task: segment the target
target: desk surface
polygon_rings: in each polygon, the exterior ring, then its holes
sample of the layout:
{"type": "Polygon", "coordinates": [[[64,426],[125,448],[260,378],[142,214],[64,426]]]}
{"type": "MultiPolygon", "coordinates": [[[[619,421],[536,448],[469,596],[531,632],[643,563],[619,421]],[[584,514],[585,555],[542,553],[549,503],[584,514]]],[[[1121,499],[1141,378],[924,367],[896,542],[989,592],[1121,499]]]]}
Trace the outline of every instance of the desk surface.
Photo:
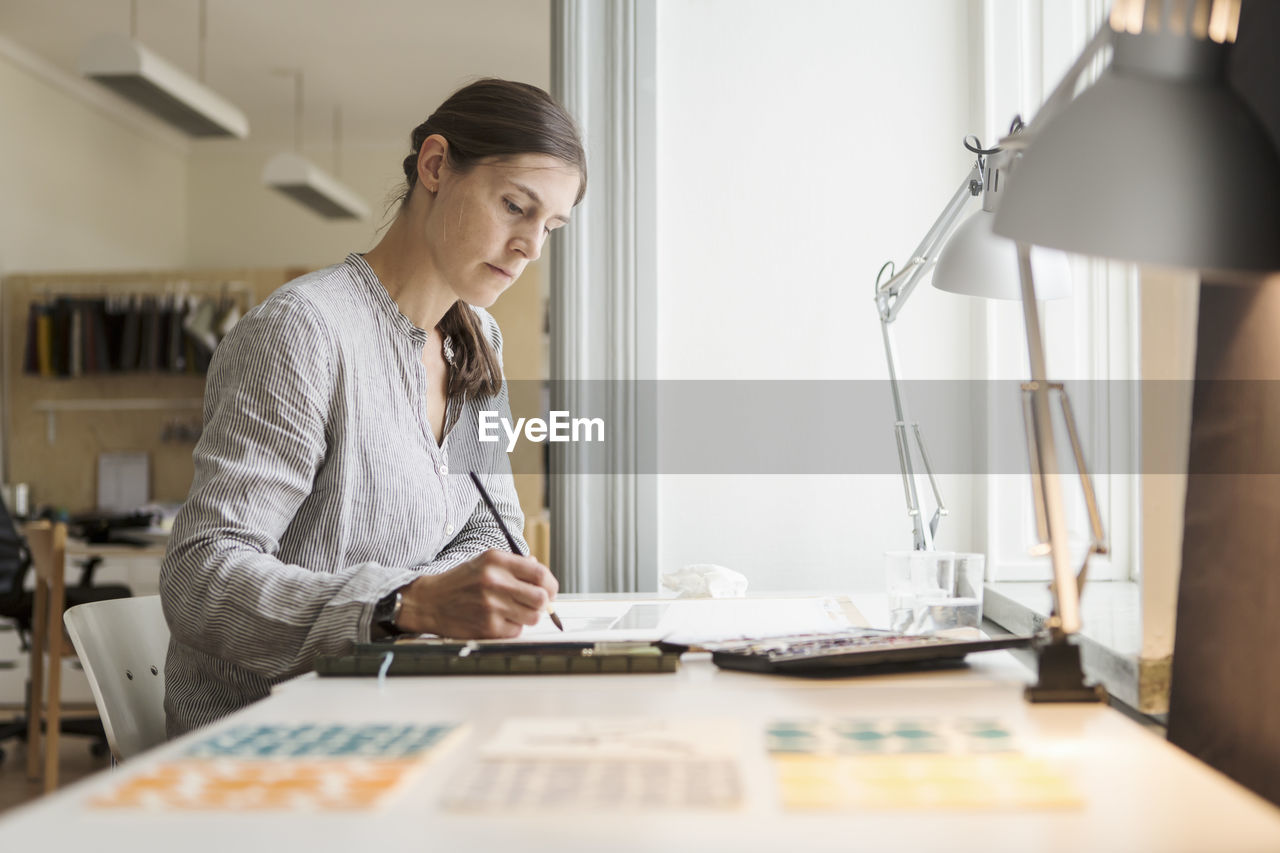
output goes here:
{"type": "Polygon", "coordinates": [[[300,678],[281,686],[273,696],[217,724],[312,722],[420,722],[466,720],[471,726],[464,739],[443,753],[379,813],[265,814],[107,812],[84,808],[86,799],[174,754],[215,729],[205,729],[0,819],[0,845],[7,849],[89,849],[216,851],[259,849],[361,850],[374,849],[605,851],[753,850],[994,851],[1280,851],[1280,811],[1110,708],[1093,705],[1030,705],[1021,696],[1029,673],[1004,651],[972,656],[969,670],[814,681],[720,671],[703,655],[690,655],[676,674],[402,678],[386,680],[300,678]],[[646,715],[732,717],[758,730],[769,717],[922,715],[998,715],[1019,730],[1025,746],[1055,759],[1084,795],[1084,808],[1061,811],[997,811],[975,812],[869,811],[814,815],[787,813],[780,806],[770,759],[748,739],[741,763],[745,803],[729,814],[662,812],[580,815],[467,816],[439,810],[441,798],[504,719],[516,715],[646,715]]]}

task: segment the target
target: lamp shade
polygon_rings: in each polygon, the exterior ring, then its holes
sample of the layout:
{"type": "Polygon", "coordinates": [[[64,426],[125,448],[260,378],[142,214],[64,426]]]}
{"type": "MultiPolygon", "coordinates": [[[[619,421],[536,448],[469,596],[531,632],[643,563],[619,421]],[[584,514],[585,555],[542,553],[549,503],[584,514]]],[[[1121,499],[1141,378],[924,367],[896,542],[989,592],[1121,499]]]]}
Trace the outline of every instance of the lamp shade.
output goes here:
{"type": "Polygon", "coordinates": [[[262,173],[263,182],[326,219],[369,219],[369,210],[364,200],[353,190],[300,155],[289,152],[281,152],[267,162],[262,173]]]}
{"type": "MultiPolygon", "coordinates": [[[[958,227],[938,256],[932,279],[935,288],[959,294],[997,299],[1021,300],[1021,289],[1016,244],[1010,239],[996,235],[993,231],[994,213],[979,209],[958,227]]],[[[1055,250],[1035,246],[1030,253],[1037,298],[1042,300],[1066,297],[1071,293],[1070,269],[1066,255],[1055,250]]]]}
{"type": "Polygon", "coordinates": [[[1224,79],[1227,45],[1160,32],[1114,34],[1113,62],[1100,79],[1034,132],[996,212],[994,233],[1020,241],[1091,255],[1186,268],[1228,270],[1280,270],[1280,157],[1265,131],[1224,79]]]}

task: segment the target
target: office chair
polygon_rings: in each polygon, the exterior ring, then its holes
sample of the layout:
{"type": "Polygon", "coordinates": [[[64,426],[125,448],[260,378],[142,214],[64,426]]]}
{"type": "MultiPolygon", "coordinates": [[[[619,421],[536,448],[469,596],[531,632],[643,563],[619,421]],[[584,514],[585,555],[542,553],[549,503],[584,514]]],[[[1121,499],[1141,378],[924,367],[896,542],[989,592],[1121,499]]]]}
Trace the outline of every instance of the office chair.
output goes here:
{"type": "MultiPolygon", "coordinates": [[[[7,508],[0,500],[0,618],[12,622],[17,630],[23,651],[29,651],[33,626],[34,594],[24,587],[31,565],[31,553],[7,508]]],[[[65,608],[88,602],[128,597],[133,593],[126,585],[92,585],[92,574],[95,563],[84,567],[78,584],[65,589],[65,608]]],[[[91,748],[95,754],[106,754],[108,748],[103,727],[99,719],[68,719],[60,721],[59,730],[64,733],[95,738],[91,748]]],[[[27,713],[21,718],[0,724],[0,744],[12,739],[27,740],[28,722],[33,704],[28,683],[26,702],[27,713]]],[[[0,747],[0,763],[6,758],[4,749],[0,747]]]]}

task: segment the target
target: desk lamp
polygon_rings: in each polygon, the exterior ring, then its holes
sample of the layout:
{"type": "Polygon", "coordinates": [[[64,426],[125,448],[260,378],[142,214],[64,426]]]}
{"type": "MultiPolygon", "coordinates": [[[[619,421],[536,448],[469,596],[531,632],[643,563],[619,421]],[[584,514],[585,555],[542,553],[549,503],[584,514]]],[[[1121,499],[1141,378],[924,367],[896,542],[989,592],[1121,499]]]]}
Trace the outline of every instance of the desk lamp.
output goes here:
{"type": "Polygon", "coordinates": [[[1240,0],[1116,0],[1109,17],[1044,104],[1031,127],[1000,142],[1013,156],[1012,177],[995,214],[994,233],[1017,241],[1021,289],[1031,365],[1029,434],[1034,494],[1043,519],[1041,548],[1052,560],[1054,609],[1048,624],[1049,640],[1040,650],[1040,683],[1027,691],[1033,701],[1091,699],[1080,670],[1078,649],[1070,639],[1080,628],[1079,599],[1089,557],[1077,574],[1069,566],[1063,504],[1049,404],[1050,392],[1036,306],[1035,271],[1030,259],[1030,244],[1130,261],[1203,270],[1280,270],[1280,160],[1260,124],[1226,84],[1225,62],[1239,24],[1240,0]],[[1112,61],[1098,82],[1076,96],[1076,84],[1085,67],[1105,48],[1112,48],[1112,61]]]}
{"type": "MultiPolygon", "coordinates": [[[[985,150],[974,136],[964,140],[966,149],[977,156],[975,162],[946,206],[901,270],[895,272],[892,261],[882,266],[876,282],[875,299],[881,326],[895,414],[895,435],[906,504],[913,528],[913,550],[932,550],[940,522],[947,511],[935,478],[918,422],[909,420],[897,372],[892,326],[918,283],[932,269],[934,287],[962,294],[1001,299],[1021,299],[1015,243],[992,233],[993,210],[1002,187],[1002,150],[985,150]],[[924,520],[911,441],[912,437],[933,496],[936,509],[927,525],[924,520]],[[982,208],[956,227],[971,198],[982,196],[982,208]]],[[[1070,281],[1066,258],[1062,253],[1038,248],[1031,255],[1037,274],[1037,293],[1040,299],[1059,298],[1070,294],[1070,281]]]]}

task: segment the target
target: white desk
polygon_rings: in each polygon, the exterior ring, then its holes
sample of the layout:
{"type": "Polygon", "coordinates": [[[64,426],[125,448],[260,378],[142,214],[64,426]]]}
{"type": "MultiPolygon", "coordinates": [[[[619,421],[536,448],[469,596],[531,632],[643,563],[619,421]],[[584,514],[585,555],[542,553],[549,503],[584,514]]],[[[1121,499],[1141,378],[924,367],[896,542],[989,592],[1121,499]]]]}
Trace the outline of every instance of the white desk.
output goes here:
{"type": "MultiPolygon", "coordinates": [[[[970,670],[815,682],[719,671],[704,656],[689,656],[677,674],[394,678],[380,688],[374,679],[320,679],[309,675],[281,686],[274,696],[220,723],[426,721],[467,720],[471,730],[380,812],[317,815],[110,812],[85,809],[84,800],[122,778],[103,773],[0,819],[1,849],[181,850],[226,853],[255,850],[367,850],[584,851],[754,851],[863,850],[880,852],[951,851],[1149,851],[1194,853],[1280,850],[1280,811],[1163,741],[1116,711],[1093,705],[1029,705],[1020,694],[1029,673],[1005,652],[973,656],[970,670]],[[441,796],[504,717],[515,715],[628,715],[735,716],[752,732],[771,716],[947,714],[999,715],[1019,729],[1025,745],[1059,758],[1086,798],[1086,807],[1071,811],[935,813],[915,811],[802,815],[781,810],[768,756],[750,737],[741,762],[746,801],[739,811],[721,814],[664,812],[586,815],[463,816],[438,810],[441,796]]],[[[115,774],[137,773],[213,730],[208,728],[124,765],[115,774]]]]}

